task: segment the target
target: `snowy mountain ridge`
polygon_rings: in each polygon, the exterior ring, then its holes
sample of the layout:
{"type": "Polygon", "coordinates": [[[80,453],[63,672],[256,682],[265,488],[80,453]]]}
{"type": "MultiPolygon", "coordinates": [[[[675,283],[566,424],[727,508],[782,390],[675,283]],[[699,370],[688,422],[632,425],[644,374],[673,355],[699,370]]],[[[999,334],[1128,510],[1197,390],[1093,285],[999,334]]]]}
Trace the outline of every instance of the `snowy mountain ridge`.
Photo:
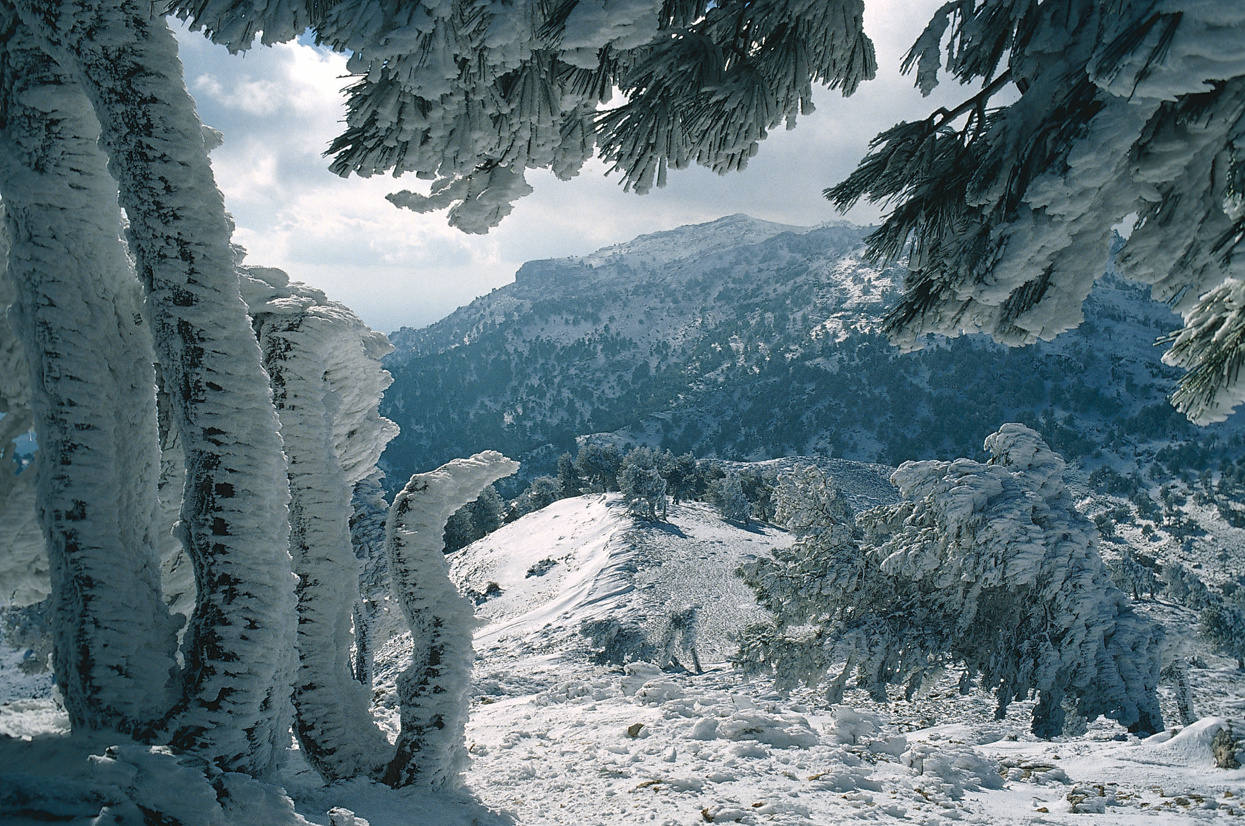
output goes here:
{"type": "Polygon", "coordinates": [[[1212,428],[1194,429],[1166,404],[1177,372],[1161,363],[1155,338],[1179,324],[1175,315],[1114,274],[1105,249],[1101,266],[1108,272],[1084,306],[1085,323],[1048,343],[1009,350],[977,336],[936,342],[916,353],[900,354],[878,332],[881,318],[897,297],[904,270],[871,266],[862,258],[865,229],[842,223],[802,229],[737,215],[646,236],[581,257],[528,262],[512,284],[493,291],[427,328],[392,333],[396,350],[385,361],[394,378],[382,411],[403,428],[383,460],[394,477],[489,447],[523,459],[528,475],[549,471],[554,458],[585,434],[614,433],[619,440],[732,459],[756,459],[810,453],[895,464],[907,459],[976,455],[984,437],[1004,421],[1025,421],[1069,459],[1097,461],[1096,450],[1131,461],[1149,444],[1196,439],[1234,457],[1242,450],[1226,443],[1245,428],[1240,416],[1212,428]]]}

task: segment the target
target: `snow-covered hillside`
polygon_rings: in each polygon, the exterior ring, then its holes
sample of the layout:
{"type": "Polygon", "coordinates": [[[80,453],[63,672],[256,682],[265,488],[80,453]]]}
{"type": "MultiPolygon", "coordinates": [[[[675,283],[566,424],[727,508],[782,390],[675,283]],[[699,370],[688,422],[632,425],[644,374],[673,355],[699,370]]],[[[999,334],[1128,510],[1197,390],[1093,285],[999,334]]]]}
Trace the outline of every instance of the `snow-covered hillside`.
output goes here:
{"type": "MultiPolygon", "coordinates": [[[[485,803],[514,812],[521,824],[741,823],[808,824],[859,822],[1079,823],[1095,812],[1092,822],[1110,824],[1231,822],[1244,814],[1245,770],[1213,769],[1208,741],[1224,723],[1212,715],[1240,714],[1243,689],[1225,683],[1233,665],[1199,648],[1204,667],[1195,688],[1200,712],[1214,717],[1173,735],[1170,730],[1142,742],[1110,723],[1095,723],[1084,736],[1041,742],[1029,735],[1026,703],[996,722],[987,695],[960,696],[949,677],[911,702],[873,703],[860,691],[833,707],[810,691],[782,697],[763,679],[748,679],[720,661],[698,675],[671,665],[657,667],[667,652],[659,645],[625,665],[598,656],[602,649],[577,631],[606,616],[660,643],[672,610],[688,602],[714,607],[704,630],[708,649],[755,614],[755,603],[732,579],[736,560],[791,540],[773,527],[746,530],[727,524],[698,502],[672,508],[669,525],[646,525],[629,519],[616,496],[591,495],[562,501],[519,520],[453,556],[452,569],[461,586],[483,595],[495,583],[494,595],[480,603],[475,696],[468,738],[473,759],[469,782],[485,803]]],[[[1176,628],[1188,628],[1189,617],[1159,605],[1157,613],[1176,628]]]]}
{"type": "MultiPolygon", "coordinates": [[[[1038,823],[1167,824],[1234,823],[1245,815],[1245,769],[1222,770],[1211,764],[1210,740],[1230,716],[1239,730],[1245,701],[1240,672],[1189,634],[1196,617],[1176,606],[1146,601],[1142,608],[1164,622],[1199,663],[1190,671],[1199,724],[1138,741],[1113,724],[1097,722],[1083,735],[1038,742],[1029,733],[1028,704],[1016,703],[1005,720],[993,720],[993,698],[979,693],[960,695],[950,674],[908,702],[894,695],[884,704],[850,690],[842,705],[830,705],[814,690],[780,696],[764,678],[746,678],[728,664],[732,632],[759,614],[754,601],[732,574],[739,561],[792,541],[774,526],[727,524],[702,502],[673,506],[666,524],[635,521],[616,494],[595,494],[558,501],[497,531],[451,557],[453,575],[463,591],[477,596],[476,663],[467,741],[472,761],[463,795],[394,790],[362,780],[326,786],[296,755],[277,779],[297,809],[281,809],[273,786],[237,786],[267,825],[319,823],[325,826],[468,826],[744,823],[813,826],[842,823],[1038,823]],[[671,617],[690,604],[700,608],[690,633],[669,634],[671,617]],[[691,649],[697,649],[704,673],[691,668],[691,649]]],[[[66,727],[53,702],[45,697],[0,704],[0,739],[0,760],[38,760],[38,771],[23,777],[29,788],[70,799],[88,784],[122,784],[135,772],[149,782],[162,771],[174,786],[183,775],[173,760],[129,745],[91,763],[38,735],[66,727]]],[[[404,667],[409,640],[397,635],[377,653],[374,712],[391,737],[397,730],[395,676],[404,667]]],[[[830,471],[861,505],[877,500],[880,468],[837,463],[830,471]]],[[[1171,690],[1164,688],[1164,713],[1174,718],[1171,690]]],[[[189,786],[181,793],[188,808],[198,792],[189,786]]]]}
{"type": "MultiPolygon", "coordinates": [[[[869,265],[862,256],[865,228],[839,224],[802,229],[736,215],[643,237],[581,257],[528,262],[515,280],[422,330],[398,330],[387,366],[395,376],[382,410],[403,428],[383,459],[395,480],[458,455],[493,447],[523,460],[527,476],[551,471],[553,461],[582,435],[610,433],[620,440],[729,459],[759,459],[810,453],[897,464],[902,460],[976,455],[983,438],[1005,421],[1026,422],[1069,459],[1093,465],[1107,456],[1144,464],[1143,451],[1175,441],[1214,446],[1218,458],[1242,456],[1242,417],[1208,429],[1194,429],[1165,402],[1179,372],[1162,364],[1155,338],[1179,325],[1177,316],[1113,273],[1102,280],[1084,307],[1086,323],[1051,342],[1010,350],[975,336],[941,343],[919,352],[901,355],[878,331],[881,317],[897,298],[903,270],[869,265]]],[[[1114,267],[1103,249],[1103,268],[1114,267]]]]}

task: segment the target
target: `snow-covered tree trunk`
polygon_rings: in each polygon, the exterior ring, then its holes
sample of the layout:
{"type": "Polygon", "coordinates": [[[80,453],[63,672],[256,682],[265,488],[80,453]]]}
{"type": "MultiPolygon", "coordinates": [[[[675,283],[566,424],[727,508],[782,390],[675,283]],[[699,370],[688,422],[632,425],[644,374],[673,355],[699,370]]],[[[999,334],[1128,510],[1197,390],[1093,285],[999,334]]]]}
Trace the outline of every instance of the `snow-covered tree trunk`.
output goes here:
{"type": "Polygon", "coordinates": [[[311,289],[291,284],[279,270],[247,268],[242,287],[252,311],[284,433],[290,492],[290,548],[298,583],[297,669],[294,681],[295,730],[307,758],[327,781],[378,774],[393,752],[370,713],[370,692],[353,678],[352,616],[358,595],[358,568],[350,534],[351,498],[354,483],[374,469],[381,452],[398,430],[378,413],[379,399],[390,379],[378,359],[391,349],[384,337],[368,329],[353,313],[311,289]]]}
{"type": "Polygon", "coordinates": [[[282,446],[267,377],[239,290],[222,196],[215,186],[193,101],[186,91],[172,33],[149,3],[132,0],[13,0],[23,21],[46,43],[54,57],[77,75],[95,109],[110,167],[130,222],[129,239],[146,296],[157,353],[188,469],[179,525],[198,582],[198,601],[183,642],[185,665],[181,700],[169,725],[172,746],[196,751],[224,769],[264,772],[285,748],[294,621],[293,584],[288,551],[287,484],[282,446]]]}
{"type": "Polygon", "coordinates": [[[33,414],[30,408],[30,373],[23,347],[11,325],[7,310],[15,301],[15,289],[7,270],[8,250],[7,234],[0,217],[0,412],[3,416],[0,420],[0,523],[4,528],[0,533],[0,608],[21,608],[43,601],[51,593],[45,543],[36,515],[33,468],[24,472],[18,463],[17,439],[32,428],[33,414]]]}
{"type": "Polygon", "coordinates": [[[450,578],[442,550],[443,527],[452,512],[475,499],[486,486],[518,470],[518,464],[494,451],[486,451],[465,459],[454,460],[433,471],[414,475],[394,500],[386,528],[386,542],[393,588],[411,629],[413,648],[412,663],[398,678],[401,729],[397,742],[397,753],[382,779],[393,787],[415,784],[437,787],[454,785],[466,764],[464,734],[472,656],[473,609],[470,601],[458,594],[450,578]]]}
{"type": "Polygon", "coordinates": [[[357,681],[370,689],[373,679],[374,654],[379,621],[385,609],[389,587],[387,558],[385,548],[385,524],[389,509],[381,483],[384,473],[377,471],[356,483],[351,502],[350,532],[358,568],[358,599],[353,613],[355,650],[354,661],[354,674],[357,681]]]}
{"type": "Polygon", "coordinates": [[[5,225],[12,244],[8,266],[16,296],[11,319],[29,365],[31,406],[38,439],[36,459],[37,505],[50,563],[53,609],[55,674],[73,727],[138,730],[160,719],[170,706],[176,630],[162,601],[154,534],[158,462],[153,360],[150,336],[140,314],[139,289],[124,253],[115,187],[97,143],[98,125],[81,88],[37,46],[29,32],[0,7],[12,25],[0,49],[0,188],[5,204],[5,225]]]}

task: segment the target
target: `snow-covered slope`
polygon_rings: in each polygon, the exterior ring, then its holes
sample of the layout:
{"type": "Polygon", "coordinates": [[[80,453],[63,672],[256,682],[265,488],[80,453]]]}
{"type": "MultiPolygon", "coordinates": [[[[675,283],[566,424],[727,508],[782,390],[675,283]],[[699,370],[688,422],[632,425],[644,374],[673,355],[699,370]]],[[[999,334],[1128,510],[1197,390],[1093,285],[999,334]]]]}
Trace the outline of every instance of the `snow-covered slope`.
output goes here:
{"type": "MultiPolygon", "coordinates": [[[[1037,742],[1029,733],[1028,706],[1017,702],[1005,720],[993,720],[991,696],[959,693],[951,674],[910,701],[871,702],[863,692],[849,691],[842,705],[831,706],[814,690],[781,697],[765,679],[748,679],[721,661],[727,631],[748,620],[757,609],[731,575],[739,560],[790,540],[771,526],[730,526],[698,502],[672,507],[669,524],[642,525],[627,516],[615,495],[592,495],[562,501],[522,518],[452,556],[452,572],[464,588],[479,594],[476,662],[467,742],[472,761],[463,795],[433,794],[356,781],[325,786],[295,758],[278,779],[298,811],[254,808],[228,822],[338,826],[592,826],[727,823],[827,826],[842,823],[1105,824],[1109,825],[1237,823],[1245,814],[1245,769],[1221,770],[1210,765],[1210,741],[1232,716],[1239,732],[1245,691],[1234,665],[1192,640],[1194,701],[1203,721],[1140,742],[1112,724],[1094,723],[1084,735],[1037,742]],[[702,675],[660,663],[670,611],[689,603],[703,607],[701,629],[691,643],[713,652],[702,675]],[[615,654],[648,655],[620,666],[580,630],[601,618],[638,633],[631,648],[615,654]]],[[[37,736],[67,725],[48,699],[0,704],[0,749],[0,769],[33,758],[44,762],[22,775],[23,793],[63,794],[70,814],[85,789],[122,785],[138,771],[147,788],[181,781],[174,759],[127,746],[93,762],[57,752],[59,739],[37,736]]],[[[392,737],[397,726],[392,679],[403,666],[409,641],[397,636],[378,652],[375,713],[392,737]]],[[[838,475],[862,504],[878,494],[867,468],[841,466],[838,475]]],[[[1175,630],[1191,626],[1189,611],[1147,602],[1144,608],[1175,630]]],[[[247,790],[249,805],[272,805],[273,787],[247,790]]],[[[688,640],[675,638],[670,650],[685,663],[688,640]]],[[[178,798],[186,805],[204,788],[179,788],[178,798]]]]}
{"type": "MultiPolygon", "coordinates": [[[[1029,734],[1028,704],[1020,702],[1004,720],[994,721],[992,698],[975,692],[961,697],[951,675],[910,702],[873,703],[861,692],[849,692],[844,705],[830,706],[814,691],[783,697],[764,679],[749,679],[722,663],[698,675],[660,661],[667,652],[658,645],[624,665],[601,656],[602,648],[578,632],[603,617],[659,643],[672,609],[691,601],[722,612],[721,628],[740,626],[757,609],[730,575],[739,559],[790,539],[769,526],[750,532],[724,523],[700,503],[673,507],[669,525],[646,526],[629,518],[614,495],[566,499],[517,521],[452,556],[452,571],[462,586],[480,595],[475,696],[468,737],[473,762],[468,779],[484,803],[511,811],[522,824],[744,823],[813,826],[842,823],[1084,823],[1116,824],[1233,822],[1243,814],[1245,771],[1212,767],[1209,740],[1226,724],[1220,716],[1140,742],[1112,723],[1094,723],[1085,735],[1038,742],[1029,734]]],[[[1198,647],[1204,662],[1194,688],[1199,711],[1209,715],[1240,714],[1240,686],[1230,687],[1231,664],[1198,647]]],[[[1187,629],[1190,617],[1160,606],[1160,620],[1187,629]]],[[[634,639],[612,653],[625,657],[641,654],[642,644],[634,639]]]]}
{"type": "Polygon", "coordinates": [[[504,527],[451,556],[451,574],[463,592],[480,595],[477,616],[485,625],[476,635],[477,649],[495,651],[544,645],[572,650],[599,645],[598,656],[619,660],[642,653],[657,654],[672,614],[696,607],[698,656],[706,662],[724,661],[731,652],[730,634],[760,615],[750,593],[732,573],[742,560],[792,542],[788,533],[766,525],[741,527],[725,523],[706,504],[695,502],[673,507],[667,523],[646,523],[629,516],[619,494],[597,494],[562,500],[504,527]],[[599,625],[591,639],[582,632],[599,625]]]}

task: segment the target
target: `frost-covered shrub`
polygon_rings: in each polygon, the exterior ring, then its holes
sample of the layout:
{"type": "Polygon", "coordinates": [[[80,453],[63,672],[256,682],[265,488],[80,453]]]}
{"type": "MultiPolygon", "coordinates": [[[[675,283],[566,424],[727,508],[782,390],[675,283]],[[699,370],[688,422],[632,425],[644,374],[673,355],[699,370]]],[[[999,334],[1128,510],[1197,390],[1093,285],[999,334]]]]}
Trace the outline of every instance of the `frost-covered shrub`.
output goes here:
{"type": "Polygon", "coordinates": [[[618,484],[630,513],[644,519],[655,520],[666,515],[667,509],[667,483],[658,466],[658,455],[648,448],[640,447],[632,450],[625,456],[618,475],[618,484]]]}
{"type": "Polygon", "coordinates": [[[709,484],[708,497],[725,520],[742,524],[747,524],[749,517],[749,504],[744,494],[739,475],[732,470],[728,470],[723,476],[709,484]]]}
{"type": "Polygon", "coordinates": [[[1216,600],[1201,613],[1201,631],[1222,653],[1235,659],[1239,670],[1245,670],[1245,593],[1239,590],[1234,595],[1216,600]]]}
{"type": "Polygon", "coordinates": [[[905,463],[892,476],[903,501],[864,512],[853,521],[845,509],[832,508],[832,523],[806,529],[795,546],[743,567],[742,573],[774,620],[746,630],[738,658],[747,668],[772,670],[783,684],[828,681],[828,694],[837,701],[850,678],[879,699],[889,684],[903,684],[910,698],[926,677],[949,663],[962,668],[961,690],[975,683],[995,694],[1001,716],[1012,700],[1037,695],[1032,730],[1047,738],[1062,731],[1067,709],[1089,720],[1104,714],[1137,732],[1161,728],[1157,698],[1161,633],[1157,625],[1135,613],[1124,594],[1113,585],[1095,549],[1095,526],[1076,512],[1063,482],[1064,463],[1031,429],[1010,423],[986,439],[989,463],[970,461],[905,463]]]}
{"type": "Polygon", "coordinates": [[[658,650],[641,627],[631,623],[624,624],[614,617],[582,622],[578,632],[586,638],[590,649],[590,659],[595,663],[621,666],[632,662],[653,660],[658,650]]]}

